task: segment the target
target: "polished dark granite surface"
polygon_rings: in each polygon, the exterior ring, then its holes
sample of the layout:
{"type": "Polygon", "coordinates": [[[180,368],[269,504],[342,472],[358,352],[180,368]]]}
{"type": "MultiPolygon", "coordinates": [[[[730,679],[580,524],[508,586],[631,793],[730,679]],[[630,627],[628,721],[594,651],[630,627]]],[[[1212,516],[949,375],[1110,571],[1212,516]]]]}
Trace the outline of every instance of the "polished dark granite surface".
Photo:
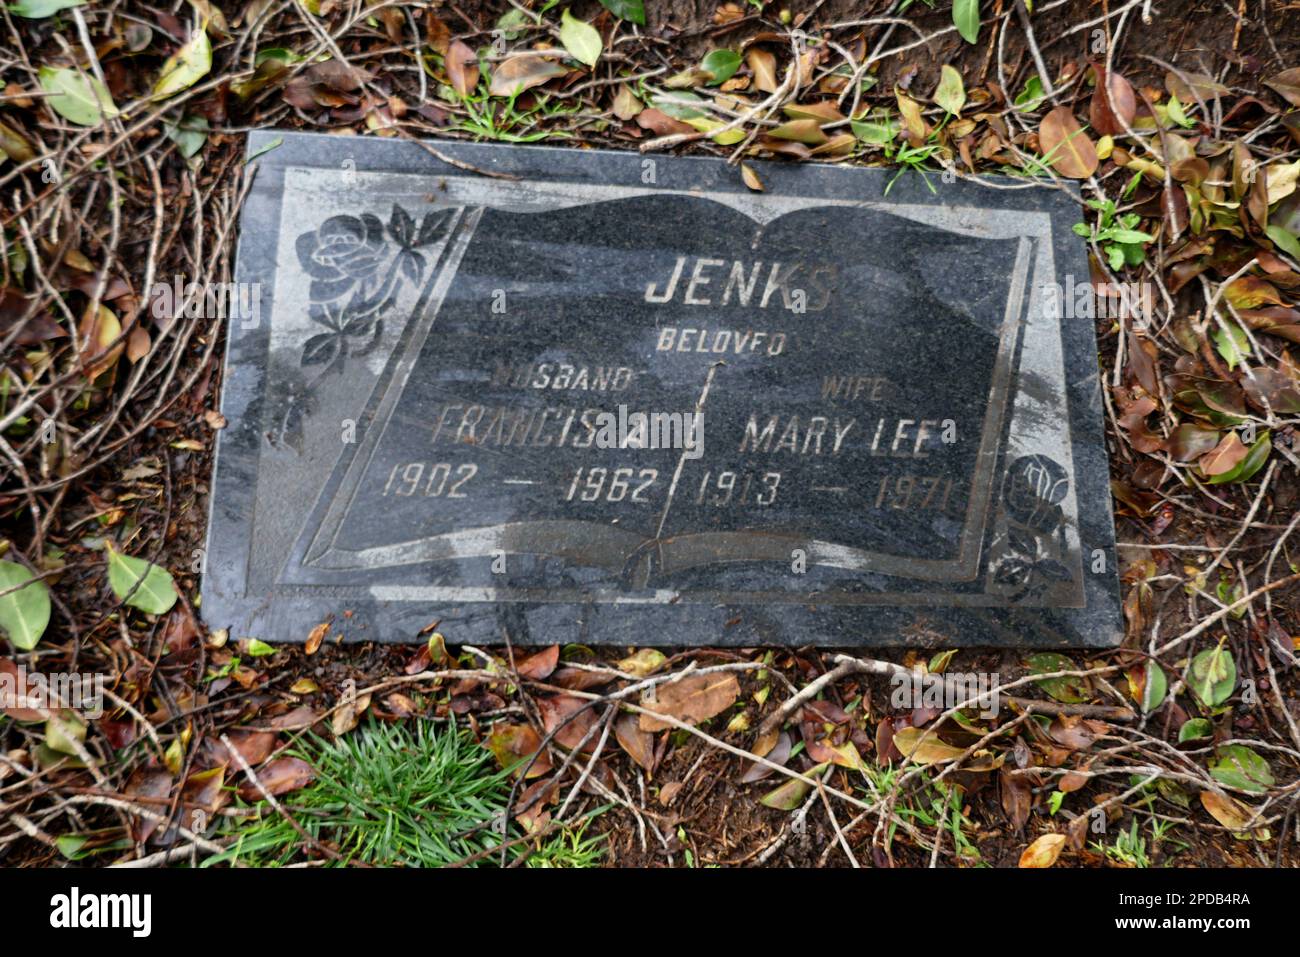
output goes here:
{"type": "Polygon", "coordinates": [[[328,617],[349,640],[409,641],[435,620],[451,642],[725,645],[1110,646],[1122,636],[1092,321],[1059,318],[1045,305],[1052,285],[1088,281],[1075,200],[1052,189],[1003,190],[917,177],[864,169],[756,163],[767,191],[753,194],[722,161],[561,149],[438,143],[439,151],[474,169],[442,164],[415,143],[264,131],[249,137],[258,170],[242,216],[237,281],[255,285],[254,308],[232,317],[202,607],[208,625],[267,640],[299,640],[328,617]]]}

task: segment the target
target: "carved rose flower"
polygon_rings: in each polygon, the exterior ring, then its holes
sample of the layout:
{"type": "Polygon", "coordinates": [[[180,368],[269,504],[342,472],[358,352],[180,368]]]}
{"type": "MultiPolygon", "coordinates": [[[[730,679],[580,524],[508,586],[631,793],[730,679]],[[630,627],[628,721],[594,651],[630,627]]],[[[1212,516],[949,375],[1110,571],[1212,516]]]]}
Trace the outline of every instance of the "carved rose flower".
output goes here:
{"type": "Polygon", "coordinates": [[[311,298],[317,302],[337,299],[359,282],[363,283],[376,275],[385,260],[385,228],[381,220],[372,214],[367,213],[359,216],[337,215],[325,220],[316,230],[299,235],[296,248],[302,266],[312,280],[311,298]]]}

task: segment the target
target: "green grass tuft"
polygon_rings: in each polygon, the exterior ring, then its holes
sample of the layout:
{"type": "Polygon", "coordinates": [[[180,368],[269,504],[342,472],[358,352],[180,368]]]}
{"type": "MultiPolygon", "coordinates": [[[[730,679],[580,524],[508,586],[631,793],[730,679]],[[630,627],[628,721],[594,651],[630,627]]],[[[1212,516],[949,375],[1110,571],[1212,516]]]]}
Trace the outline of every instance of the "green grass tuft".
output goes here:
{"type": "MultiPolygon", "coordinates": [[[[511,784],[508,774],[497,769],[492,756],[465,731],[435,728],[429,723],[368,724],[333,742],[311,735],[301,746],[286,752],[310,763],[318,775],[310,786],[281,798],[284,807],[311,836],[334,847],[347,861],[383,866],[441,867],[499,845],[503,838],[489,826],[480,826],[504,811],[511,784]]],[[[280,814],[262,801],[259,817],[227,820],[223,836],[235,839],[225,853],[207,860],[206,865],[237,862],[260,866],[281,866],[303,860],[304,840],[280,814]]],[[[521,842],[506,851],[512,859],[529,852],[527,866],[591,867],[600,859],[602,838],[585,835],[590,815],[576,825],[531,842],[521,842]]],[[[490,866],[500,861],[500,854],[489,854],[479,862],[490,866]]],[[[512,836],[522,833],[515,825],[512,836]]]]}

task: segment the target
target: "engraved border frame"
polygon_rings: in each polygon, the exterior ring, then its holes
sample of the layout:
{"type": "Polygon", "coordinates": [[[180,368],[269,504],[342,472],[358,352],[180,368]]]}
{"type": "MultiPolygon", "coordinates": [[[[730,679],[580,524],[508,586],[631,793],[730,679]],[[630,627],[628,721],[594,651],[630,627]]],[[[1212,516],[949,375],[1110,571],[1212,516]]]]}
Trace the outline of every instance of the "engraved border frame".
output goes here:
{"type": "MultiPolygon", "coordinates": [[[[290,167],[340,168],[357,150],[357,138],[267,130],[251,133],[246,148],[259,165],[241,220],[260,224],[258,234],[244,230],[237,255],[236,281],[261,284],[263,322],[250,330],[230,324],[221,407],[231,426],[220,434],[212,484],[201,612],[210,625],[270,640],[303,641],[313,624],[348,612],[348,638],[403,642],[438,617],[456,641],[571,642],[650,645],[691,643],[721,645],[816,643],[826,646],[892,645],[941,646],[1110,647],[1123,637],[1093,324],[1085,319],[1060,321],[1073,484],[1082,554],[1103,552],[1105,572],[1083,572],[1084,604],[1077,608],[1024,607],[966,608],[915,603],[896,606],[800,603],[769,605],[702,604],[658,605],[493,602],[487,594],[449,605],[402,595],[402,587],[285,586],[264,595],[247,593],[261,436],[247,414],[258,408],[268,381],[271,316],[285,172],[290,167]]],[[[893,171],[839,166],[755,162],[770,196],[843,203],[847,195],[866,205],[900,208],[941,205],[977,215],[982,201],[997,196],[999,209],[1046,214],[1050,222],[1050,253],[1056,276],[1089,276],[1085,249],[1069,229],[1080,217],[1077,198],[1064,191],[1002,179],[996,195],[974,180],[940,185],[937,198],[917,176],[903,176],[883,195],[893,171]]],[[[744,196],[749,193],[734,171],[716,160],[557,148],[443,143],[438,147],[446,156],[475,167],[574,187],[593,182],[640,187],[643,162],[654,159],[661,189],[744,196]]],[[[437,159],[414,142],[366,138],[366,170],[463,178],[465,172],[437,159]]]]}

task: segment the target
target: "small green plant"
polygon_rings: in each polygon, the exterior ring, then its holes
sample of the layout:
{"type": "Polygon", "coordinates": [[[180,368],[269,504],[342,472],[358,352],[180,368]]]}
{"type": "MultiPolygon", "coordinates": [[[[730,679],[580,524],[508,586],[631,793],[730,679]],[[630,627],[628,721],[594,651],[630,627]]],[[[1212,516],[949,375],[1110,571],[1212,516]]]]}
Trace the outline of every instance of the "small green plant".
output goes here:
{"type": "Polygon", "coordinates": [[[485,82],[480,84],[478,91],[460,99],[468,117],[449,127],[471,133],[484,139],[514,143],[532,143],[548,138],[568,138],[570,133],[548,129],[545,125],[537,129],[538,122],[569,114],[577,114],[579,107],[566,107],[545,94],[536,94],[532,107],[519,109],[516,104],[519,93],[505,97],[488,95],[485,82]]]}
{"type": "Polygon", "coordinates": [[[1149,868],[1151,863],[1147,853],[1146,840],[1138,834],[1138,821],[1134,818],[1128,831],[1120,831],[1112,845],[1106,846],[1097,841],[1092,844],[1093,849],[1111,859],[1127,867],[1140,868],[1149,868]]]}
{"type": "MultiPolygon", "coordinates": [[[[451,729],[435,730],[431,724],[386,724],[372,722],[333,742],[313,736],[286,753],[312,764],[317,776],[309,786],[282,799],[286,809],[310,836],[335,850],[343,859],[330,864],[357,862],[383,866],[439,867],[457,863],[468,857],[500,846],[503,839],[491,824],[504,812],[512,783],[507,772],[498,770],[491,755],[466,732],[451,729]]],[[[225,834],[234,840],[225,853],[208,860],[207,864],[238,862],[263,866],[281,866],[300,860],[306,844],[285,818],[263,802],[252,819],[230,819],[225,834]]],[[[511,860],[526,855],[525,862],[530,867],[586,867],[599,861],[603,838],[585,835],[591,817],[532,842],[520,842],[506,850],[511,860]]],[[[491,866],[500,860],[499,853],[484,854],[480,862],[491,866]]]]}
{"type": "Polygon", "coordinates": [[[1154,236],[1136,229],[1142,217],[1137,212],[1118,215],[1115,203],[1108,198],[1103,200],[1088,200],[1087,205],[1100,214],[1098,222],[1094,228],[1085,223],[1074,224],[1073,231],[1078,235],[1100,245],[1112,271],[1118,271],[1126,265],[1135,266],[1143,262],[1145,255],[1145,244],[1153,241],[1154,236]]]}
{"type": "MultiPolygon", "coordinates": [[[[946,828],[950,834],[957,856],[966,863],[984,866],[980,852],[966,831],[966,825],[971,823],[963,809],[963,796],[961,790],[945,783],[932,784],[927,779],[895,804],[894,812],[898,819],[928,829],[946,828]],[[945,817],[945,794],[947,794],[947,813],[945,817]]],[[[890,793],[897,785],[900,772],[891,764],[884,767],[867,765],[863,770],[873,797],[890,793]]],[[[886,846],[891,845],[899,823],[891,818],[886,835],[886,846]]]]}

